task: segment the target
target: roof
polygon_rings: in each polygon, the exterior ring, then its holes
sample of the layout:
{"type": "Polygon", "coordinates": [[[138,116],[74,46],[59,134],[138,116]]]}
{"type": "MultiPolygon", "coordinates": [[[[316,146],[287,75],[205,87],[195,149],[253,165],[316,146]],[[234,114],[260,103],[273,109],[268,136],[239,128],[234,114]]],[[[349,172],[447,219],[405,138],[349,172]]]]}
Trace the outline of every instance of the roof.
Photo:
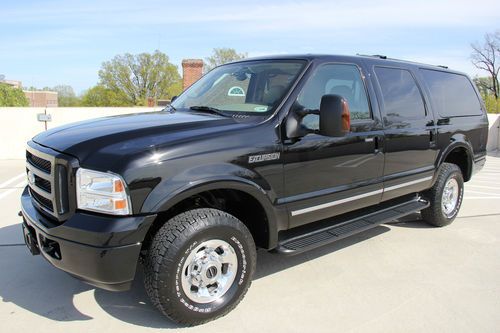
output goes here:
{"type": "Polygon", "coordinates": [[[426,68],[461,74],[465,74],[461,72],[449,69],[445,66],[439,65],[433,65],[404,60],[390,58],[380,55],[339,55],[317,54],[296,54],[290,55],[276,55],[248,58],[247,58],[233,62],[234,63],[248,61],[271,60],[300,60],[313,61],[317,60],[322,61],[332,61],[347,62],[362,59],[367,62],[376,65],[386,65],[388,66],[400,64],[410,67],[426,68]]]}

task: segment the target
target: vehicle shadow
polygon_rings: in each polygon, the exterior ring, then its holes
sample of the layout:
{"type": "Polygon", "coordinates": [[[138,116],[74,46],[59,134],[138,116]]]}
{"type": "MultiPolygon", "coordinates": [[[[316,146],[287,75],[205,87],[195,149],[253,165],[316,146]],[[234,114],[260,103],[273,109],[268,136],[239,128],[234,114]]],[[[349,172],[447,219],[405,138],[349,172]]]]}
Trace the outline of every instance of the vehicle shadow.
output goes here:
{"type": "MultiPolygon", "coordinates": [[[[95,313],[94,304],[75,306],[74,297],[81,293],[92,291],[96,302],[101,309],[111,316],[121,321],[144,327],[169,329],[182,327],[168,320],[158,311],[154,308],[149,300],[142,283],[144,274],[140,265],[131,290],[124,292],[116,293],[94,288],[54,268],[40,256],[32,257],[24,246],[17,245],[13,246],[0,246],[0,263],[2,270],[0,277],[0,296],[4,303],[12,303],[24,309],[43,317],[56,321],[85,321],[94,319],[88,313],[95,313]]],[[[316,258],[333,253],[344,248],[377,236],[391,230],[386,226],[380,226],[328,245],[300,254],[292,256],[279,255],[262,250],[258,251],[257,270],[253,279],[257,280],[316,258]]],[[[15,225],[0,228],[0,236],[5,233],[12,234],[19,231],[20,225],[15,225]]]]}
{"type": "Polygon", "coordinates": [[[306,262],[335,252],[377,236],[389,231],[391,229],[383,225],[368,230],[315,249],[295,255],[282,255],[262,250],[258,251],[257,266],[256,272],[254,276],[254,280],[260,279],[306,262]]]}
{"type": "MultiPolygon", "coordinates": [[[[136,278],[130,291],[119,293],[114,293],[99,289],[95,290],[95,299],[101,308],[114,317],[121,320],[135,325],[146,326],[156,328],[169,328],[180,327],[168,321],[152,306],[142,284],[144,276],[141,268],[136,274],[136,278]]],[[[390,230],[388,227],[380,226],[375,228],[343,240],[322,247],[317,249],[293,256],[288,256],[280,255],[261,250],[257,254],[257,269],[254,276],[254,280],[260,279],[322,256],[327,255],[359,242],[375,237],[390,230]]]]}
{"type": "MultiPolygon", "coordinates": [[[[3,303],[10,303],[43,317],[57,321],[85,321],[93,318],[79,311],[73,304],[73,297],[92,288],[73,279],[66,274],[55,269],[47,262],[41,258],[32,256],[24,244],[19,244],[19,237],[13,237],[15,242],[2,243],[0,247],[0,297],[3,303]]],[[[21,224],[0,228],[0,239],[6,240],[5,235],[16,235],[21,233],[21,224]]]]}
{"type": "Polygon", "coordinates": [[[400,218],[396,220],[386,223],[384,224],[386,225],[394,227],[410,228],[417,229],[424,229],[435,228],[435,226],[430,225],[426,223],[423,221],[419,212],[417,212],[400,218]]]}

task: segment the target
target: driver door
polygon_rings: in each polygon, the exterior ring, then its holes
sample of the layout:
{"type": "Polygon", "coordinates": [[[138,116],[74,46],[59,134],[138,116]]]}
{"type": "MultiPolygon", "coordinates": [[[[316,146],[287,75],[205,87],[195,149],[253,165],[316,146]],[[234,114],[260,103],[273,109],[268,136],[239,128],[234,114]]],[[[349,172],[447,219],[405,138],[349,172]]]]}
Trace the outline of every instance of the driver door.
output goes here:
{"type": "MultiPolygon", "coordinates": [[[[370,104],[366,87],[360,66],[356,64],[329,63],[319,65],[303,87],[291,110],[298,108],[314,110],[319,109],[321,97],[326,94],[340,95],[348,101],[351,115],[351,128],[349,133],[342,137],[329,137],[321,135],[317,132],[308,134],[298,140],[285,142],[283,151],[284,163],[284,177],[285,197],[281,201],[287,205],[290,221],[290,228],[379,203],[383,192],[383,175],[384,155],[381,148],[383,134],[378,115],[374,117],[370,104]]],[[[318,130],[319,122],[319,115],[308,115],[303,120],[303,124],[312,130],[318,130]]]]}

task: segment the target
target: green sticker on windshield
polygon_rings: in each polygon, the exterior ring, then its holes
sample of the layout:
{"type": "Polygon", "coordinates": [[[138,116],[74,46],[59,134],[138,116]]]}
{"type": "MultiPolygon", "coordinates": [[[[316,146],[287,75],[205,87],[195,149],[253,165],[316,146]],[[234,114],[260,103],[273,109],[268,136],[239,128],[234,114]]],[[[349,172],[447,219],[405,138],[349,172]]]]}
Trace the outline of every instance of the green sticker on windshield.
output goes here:
{"type": "Polygon", "coordinates": [[[267,111],[268,107],[266,106],[258,106],[254,108],[254,111],[261,112],[263,112],[267,111]]]}
{"type": "Polygon", "coordinates": [[[245,96],[245,92],[244,92],[243,88],[236,86],[232,87],[228,90],[228,96],[245,96]]]}

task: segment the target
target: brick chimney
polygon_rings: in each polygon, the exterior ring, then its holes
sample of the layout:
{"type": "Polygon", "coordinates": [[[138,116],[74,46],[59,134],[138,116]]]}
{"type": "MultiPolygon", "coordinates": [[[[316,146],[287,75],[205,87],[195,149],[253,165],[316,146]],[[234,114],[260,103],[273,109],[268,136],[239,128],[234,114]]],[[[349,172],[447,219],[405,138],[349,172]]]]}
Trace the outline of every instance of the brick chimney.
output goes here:
{"type": "Polygon", "coordinates": [[[203,59],[182,59],[183,79],[183,90],[187,89],[190,86],[200,78],[201,78],[203,69],[203,59]]]}

